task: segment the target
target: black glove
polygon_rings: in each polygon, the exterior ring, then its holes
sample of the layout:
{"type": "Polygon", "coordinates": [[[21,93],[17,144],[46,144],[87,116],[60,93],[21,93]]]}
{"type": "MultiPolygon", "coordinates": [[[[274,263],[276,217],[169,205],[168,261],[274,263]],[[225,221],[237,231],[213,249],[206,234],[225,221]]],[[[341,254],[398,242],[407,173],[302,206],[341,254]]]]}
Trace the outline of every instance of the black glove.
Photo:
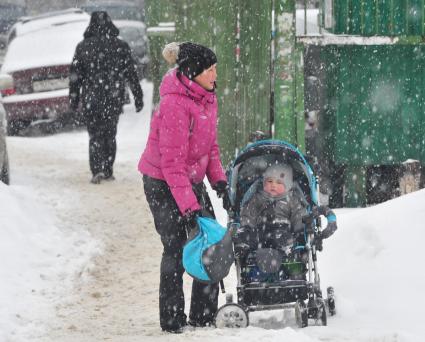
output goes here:
{"type": "Polygon", "coordinates": [[[222,199],[223,201],[223,208],[227,211],[233,211],[233,208],[230,199],[228,190],[230,190],[226,181],[219,181],[212,187],[216,192],[218,197],[222,199]]]}
{"type": "Polygon", "coordinates": [[[249,253],[250,249],[248,245],[244,243],[240,243],[242,244],[236,244],[234,247],[234,254],[237,259],[241,260],[245,258],[249,253]]]}
{"type": "Polygon", "coordinates": [[[183,223],[185,227],[189,237],[188,240],[192,237],[197,234],[198,230],[197,217],[201,216],[201,210],[194,210],[196,211],[191,211],[182,216],[183,223]]]}
{"type": "Polygon", "coordinates": [[[135,104],[136,112],[140,112],[143,109],[144,105],[143,100],[135,100],[135,104]]]}
{"type": "Polygon", "coordinates": [[[218,197],[222,198],[225,193],[227,193],[228,189],[228,185],[226,181],[220,180],[213,186],[212,187],[216,192],[218,197]]]}

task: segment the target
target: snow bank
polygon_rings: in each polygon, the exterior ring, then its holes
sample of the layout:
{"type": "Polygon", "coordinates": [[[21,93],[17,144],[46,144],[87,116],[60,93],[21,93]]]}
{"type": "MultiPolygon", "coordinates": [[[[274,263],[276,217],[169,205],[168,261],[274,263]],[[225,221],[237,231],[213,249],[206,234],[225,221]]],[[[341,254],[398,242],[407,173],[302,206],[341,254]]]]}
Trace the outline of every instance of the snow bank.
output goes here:
{"type": "Polygon", "coordinates": [[[81,232],[77,236],[61,231],[55,223],[55,217],[43,207],[32,193],[28,193],[28,188],[7,186],[0,182],[0,258],[1,262],[0,271],[0,341],[25,341],[21,332],[27,329],[34,331],[38,327],[30,326],[37,322],[41,322],[47,319],[54,308],[52,304],[60,298],[61,294],[72,285],[73,273],[83,268],[89,258],[97,249],[88,235],[81,232]]]}
{"type": "MultiPolygon", "coordinates": [[[[338,315],[335,319],[339,326],[365,328],[377,331],[389,331],[398,336],[400,341],[424,341],[425,334],[422,328],[423,320],[422,309],[424,302],[422,293],[425,286],[425,277],[421,270],[421,260],[423,260],[423,248],[421,244],[425,239],[425,189],[373,207],[362,209],[337,211],[339,229],[332,238],[325,242],[323,256],[320,257],[321,275],[322,283],[332,284],[338,296],[338,315]]],[[[335,324],[331,319],[330,326],[335,324]]]]}
{"type": "MultiPolygon", "coordinates": [[[[425,340],[425,333],[422,328],[423,320],[422,310],[424,303],[422,293],[425,286],[425,277],[421,270],[423,255],[421,242],[425,240],[425,189],[372,207],[361,209],[337,209],[338,230],[332,237],[324,241],[324,251],[318,254],[318,265],[321,278],[321,287],[325,294],[327,286],[334,286],[337,303],[337,315],[329,318],[327,327],[310,326],[303,329],[296,328],[293,313],[285,311],[259,312],[250,314],[250,328],[241,331],[227,330],[204,334],[198,331],[188,333],[185,340],[193,340],[189,337],[202,337],[205,342],[227,334],[226,340],[233,341],[272,341],[280,339],[290,342],[295,341],[377,341],[417,342],[425,340]]],[[[225,280],[227,291],[235,294],[236,278],[233,274],[225,280]]],[[[225,212],[218,209],[218,218],[221,223],[225,222],[225,212]]],[[[221,202],[214,198],[214,207],[219,209],[221,202]]]]}

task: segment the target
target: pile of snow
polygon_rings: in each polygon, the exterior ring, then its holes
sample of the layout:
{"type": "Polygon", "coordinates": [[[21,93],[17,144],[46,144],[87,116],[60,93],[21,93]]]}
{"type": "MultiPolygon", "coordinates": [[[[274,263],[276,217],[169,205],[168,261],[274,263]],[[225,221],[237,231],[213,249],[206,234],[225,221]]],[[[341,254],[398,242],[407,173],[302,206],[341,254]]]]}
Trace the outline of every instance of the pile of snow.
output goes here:
{"type": "Polygon", "coordinates": [[[348,211],[344,210],[337,212],[339,229],[324,245],[325,250],[320,258],[321,274],[322,283],[332,284],[338,296],[338,316],[328,324],[341,328],[358,329],[359,341],[364,334],[372,341],[374,336],[387,336],[388,341],[425,341],[425,333],[422,327],[423,321],[423,291],[425,287],[425,277],[421,269],[421,262],[424,258],[422,242],[425,241],[425,189],[372,207],[348,211]]]}
{"type": "MultiPolygon", "coordinates": [[[[274,341],[280,339],[290,342],[309,341],[385,341],[414,342],[424,341],[425,333],[421,327],[423,302],[422,293],[425,286],[425,278],[421,272],[422,248],[420,244],[425,238],[424,226],[425,218],[425,190],[416,192],[376,206],[363,209],[345,209],[337,210],[339,228],[335,235],[324,242],[324,251],[319,254],[319,264],[323,290],[330,285],[334,286],[337,298],[337,315],[329,318],[327,327],[310,327],[298,330],[290,311],[259,312],[250,314],[251,325],[246,329],[197,329],[172,338],[176,341],[214,341],[222,337],[230,341],[274,341]]],[[[0,340],[8,340],[16,330],[21,338],[23,327],[35,318],[42,324],[54,308],[51,302],[58,302],[60,295],[71,284],[63,283],[64,279],[72,279],[69,275],[84,268],[88,255],[81,250],[95,252],[90,236],[79,233],[79,240],[55,227],[55,218],[39,204],[27,188],[10,187],[0,184],[0,201],[2,210],[0,216],[0,257],[2,261],[0,269],[0,303],[0,340]],[[49,304],[45,298],[52,298],[49,304]]],[[[235,274],[225,279],[228,292],[235,292],[235,274]]],[[[220,223],[225,221],[225,212],[219,209],[221,201],[213,197],[220,223]]],[[[169,335],[160,333],[155,340],[169,340],[169,335]]],[[[152,315],[158,314],[156,306],[152,308],[152,315]]],[[[34,331],[34,325],[25,327],[34,331]]]]}
{"type": "Polygon", "coordinates": [[[30,326],[36,321],[42,322],[47,320],[49,316],[54,314],[54,302],[59,300],[62,294],[72,286],[73,274],[82,271],[93,254],[97,252],[97,247],[87,233],[81,232],[77,236],[68,232],[63,232],[57,225],[55,217],[46,208],[41,205],[34,194],[29,192],[28,187],[7,186],[0,182],[0,256],[1,263],[0,270],[0,341],[12,341],[15,334],[19,331],[19,335],[14,337],[22,337],[22,331],[27,329],[33,331],[39,327],[30,326]]]}
{"type": "MultiPolygon", "coordinates": [[[[250,313],[250,326],[243,331],[227,331],[232,337],[228,340],[243,341],[274,341],[280,339],[288,342],[311,341],[379,341],[416,342],[425,341],[425,333],[422,327],[424,302],[422,293],[425,288],[425,277],[421,269],[423,257],[423,247],[420,242],[425,241],[425,189],[372,207],[360,209],[337,209],[338,229],[334,235],[324,242],[324,250],[318,254],[318,264],[321,280],[321,288],[325,294],[328,286],[334,286],[337,305],[337,316],[328,317],[328,327],[310,327],[298,330],[291,310],[284,314],[280,311],[250,313]]],[[[201,337],[207,342],[227,332],[213,332],[205,339],[205,335],[191,332],[187,334],[201,337]]],[[[235,293],[236,277],[232,275],[226,281],[227,291],[235,293]]],[[[224,212],[218,212],[218,218],[221,223],[225,222],[224,212]]],[[[213,207],[218,207],[220,203],[216,202],[213,207]]]]}

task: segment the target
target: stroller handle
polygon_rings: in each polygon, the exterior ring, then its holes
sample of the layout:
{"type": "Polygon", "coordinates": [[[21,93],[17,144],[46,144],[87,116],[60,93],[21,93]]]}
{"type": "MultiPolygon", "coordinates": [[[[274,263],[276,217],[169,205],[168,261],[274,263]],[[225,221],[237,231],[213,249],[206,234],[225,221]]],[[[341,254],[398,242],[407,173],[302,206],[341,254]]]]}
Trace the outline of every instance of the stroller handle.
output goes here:
{"type": "Polygon", "coordinates": [[[325,216],[327,220],[327,225],[320,233],[320,238],[325,239],[331,236],[337,229],[337,223],[336,216],[333,210],[326,206],[317,206],[313,207],[312,211],[309,215],[305,216],[302,220],[306,227],[306,234],[313,233],[315,236],[317,232],[315,229],[315,226],[320,216],[325,216]]]}
{"type": "Polygon", "coordinates": [[[322,215],[326,217],[327,221],[327,226],[322,230],[321,235],[321,239],[325,239],[331,236],[337,229],[337,223],[336,216],[333,210],[331,209],[327,206],[319,206],[318,208],[319,212],[319,215],[322,215]]]}

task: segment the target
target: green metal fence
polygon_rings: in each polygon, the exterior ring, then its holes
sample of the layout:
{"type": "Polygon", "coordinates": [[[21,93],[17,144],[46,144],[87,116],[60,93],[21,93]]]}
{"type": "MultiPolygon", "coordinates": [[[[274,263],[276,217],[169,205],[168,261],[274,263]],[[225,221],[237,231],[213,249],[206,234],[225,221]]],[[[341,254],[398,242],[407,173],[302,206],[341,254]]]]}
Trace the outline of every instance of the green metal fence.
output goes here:
{"type": "Polygon", "coordinates": [[[148,28],[148,32],[150,56],[149,74],[152,80],[154,86],[153,97],[153,101],[154,107],[159,101],[159,87],[163,74],[167,71],[169,67],[164,60],[162,56],[162,51],[165,45],[170,42],[175,40],[175,34],[170,34],[170,32],[163,32],[160,27],[161,23],[174,23],[175,19],[175,9],[174,11],[175,4],[168,0],[147,0],[145,2],[146,24],[148,28]]]}
{"type": "Polygon", "coordinates": [[[388,36],[425,36],[425,0],[333,0],[334,12],[334,24],[333,32],[337,34],[342,34],[371,36],[375,35],[388,36]]]}
{"type": "Polygon", "coordinates": [[[273,20],[278,21],[279,16],[288,15],[294,20],[295,1],[218,0],[214,1],[200,0],[195,1],[185,0],[146,0],[146,13],[150,25],[156,25],[162,21],[175,21],[176,34],[171,37],[150,37],[155,69],[153,75],[155,86],[159,83],[165,66],[160,53],[165,43],[175,40],[180,41],[194,41],[211,47],[217,53],[219,116],[219,137],[224,163],[229,162],[248,141],[251,133],[256,130],[270,132],[273,120],[275,125],[275,137],[284,138],[303,147],[303,115],[302,96],[295,96],[299,91],[302,95],[302,53],[296,49],[297,55],[293,54],[295,43],[294,22],[290,20],[289,25],[278,28],[275,40],[272,40],[272,10],[275,5],[276,15],[273,20]],[[276,46],[276,58],[272,68],[272,43],[276,46]],[[278,82],[273,82],[276,77],[278,82]]]}
{"type": "Polygon", "coordinates": [[[276,49],[274,59],[273,75],[274,87],[274,114],[275,136],[276,138],[288,141],[303,149],[305,144],[304,139],[304,82],[303,59],[303,46],[296,44],[295,19],[295,0],[289,1],[277,1],[275,4],[275,22],[276,28],[275,33],[274,44],[276,49]]]}
{"type": "Polygon", "coordinates": [[[368,171],[375,167],[385,167],[393,170],[407,159],[416,159],[425,165],[425,119],[423,115],[425,103],[424,79],[425,73],[424,63],[425,59],[425,0],[322,0],[322,21],[328,30],[337,35],[348,35],[348,37],[335,37],[333,44],[341,45],[326,45],[326,37],[317,43],[323,44],[321,58],[326,76],[323,85],[325,96],[324,106],[320,114],[319,131],[321,151],[325,163],[331,166],[330,178],[345,187],[345,204],[349,206],[362,206],[367,204],[367,194],[368,171]],[[378,45],[374,36],[392,37],[380,40],[382,45],[378,45]],[[354,45],[361,41],[368,45],[354,45]],[[362,40],[356,40],[354,36],[361,36],[362,40]]]}

